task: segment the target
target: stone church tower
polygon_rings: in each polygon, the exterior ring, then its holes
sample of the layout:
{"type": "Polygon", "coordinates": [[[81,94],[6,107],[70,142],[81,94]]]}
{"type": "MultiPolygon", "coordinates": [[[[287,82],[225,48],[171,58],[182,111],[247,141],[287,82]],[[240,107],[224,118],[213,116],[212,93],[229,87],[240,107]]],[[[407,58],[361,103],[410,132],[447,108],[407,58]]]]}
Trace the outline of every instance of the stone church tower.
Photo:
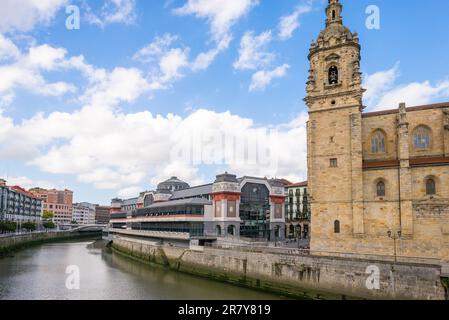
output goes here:
{"type": "Polygon", "coordinates": [[[442,262],[449,277],[449,183],[449,103],[409,107],[401,103],[399,108],[372,112],[363,112],[362,98],[365,90],[361,87],[360,56],[360,46],[358,36],[343,25],[342,6],[338,0],[329,0],[326,10],[326,27],[311,46],[309,55],[310,70],[305,101],[309,109],[308,135],[308,179],[311,208],[311,253],[317,255],[372,257],[391,260],[417,261],[435,264],[442,262]]]}
{"type": "Polygon", "coordinates": [[[309,185],[312,213],[311,250],[317,254],[322,251],[341,245],[335,229],[345,229],[345,234],[351,234],[354,238],[362,237],[364,233],[363,212],[362,123],[362,98],[364,90],[361,85],[360,58],[360,46],[357,33],[353,33],[343,24],[342,7],[338,0],[330,0],[326,10],[326,27],[319,35],[316,42],[312,42],[309,56],[310,68],[305,101],[309,109],[308,138],[308,159],[309,185]]]}

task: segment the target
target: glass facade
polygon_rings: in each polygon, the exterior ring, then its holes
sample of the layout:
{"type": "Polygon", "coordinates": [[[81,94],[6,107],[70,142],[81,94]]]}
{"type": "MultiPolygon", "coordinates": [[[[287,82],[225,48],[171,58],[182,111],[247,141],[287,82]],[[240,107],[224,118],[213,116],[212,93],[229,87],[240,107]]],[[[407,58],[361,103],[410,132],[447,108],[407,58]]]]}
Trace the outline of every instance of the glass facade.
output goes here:
{"type": "Polygon", "coordinates": [[[161,216],[180,215],[204,215],[204,205],[179,205],[175,206],[169,206],[163,207],[149,208],[139,209],[132,214],[133,217],[157,217],[161,216]]]}
{"type": "Polygon", "coordinates": [[[269,225],[270,205],[269,190],[264,184],[247,183],[241,190],[240,217],[242,222],[240,230],[240,236],[251,238],[266,238],[270,235],[269,225]]]}
{"type": "Polygon", "coordinates": [[[192,236],[204,236],[204,225],[202,222],[198,223],[192,222],[143,222],[139,223],[132,223],[132,230],[143,230],[148,231],[167,232],[188,233],[192,236]]]}

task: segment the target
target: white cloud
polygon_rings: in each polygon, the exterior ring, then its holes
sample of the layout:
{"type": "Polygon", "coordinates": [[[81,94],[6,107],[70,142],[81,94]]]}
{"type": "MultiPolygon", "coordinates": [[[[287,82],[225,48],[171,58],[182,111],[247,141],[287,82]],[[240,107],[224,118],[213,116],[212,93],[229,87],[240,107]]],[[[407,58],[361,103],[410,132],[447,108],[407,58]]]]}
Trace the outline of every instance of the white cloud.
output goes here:
{"type": "Polygon", "coordinates": [[[143,74],[139,69],[131,68],[124,68],[118,67],[109,72],[107,72],[99,79],[94,80],[94,84],[89,87],[81,98],[81,100],[93,105],[110,106],[114,106],[121,102],[133,102],[142,94],[150,90],[151,86],[146,79],[143,74]]]}
{"type": "Polygon", "coordinates": [[[260,90],[264,90],[271,82],[274,78],[281,78],[285,76],[287,72],[287,70],[291,67],[287,64],[284,64],[270,71],[268,71],[262,70],[255,73],[252,77],[252,82],[249,89],[250,92],[260,90]]]}
{"type": "Polygon", "coordinates": [[[207,19],[210,25],[210,32],[212,39],[215,44],[215,47],[205,52],[199,53],[190,66],[193,71],[198,71],[207,69],[219,54],[228,48],[232,38],[231,29],[234,24],[245,15],[254,7],[258,5],[259,0],[235,0],[231,1],[227,0],[187,0],[186,4],[179,8],[173,10],[174,13],[180,15],[193,15],[199,18],[207,19]]]}
{"type": "Polygon", "coordinates": [[[281,17],[278,27],[278,35],[281,40],[285,40],[290,39],[293,35],[294,31],[300,27],[300,23],[299,19],[302,14],[308,13],[312,11],[312,5],[310,0],[307,4],[300,5],[289,15],[281,17]]]}
{"type": "Polygon", "coordinates": [[[182,161],[172,154],[178,145],[184,146],[196,141],[200,144],[189,144],[204,157],[210,149],[215,150],[223,164],[230,171],[240,175],[247,174],[262,176],[288,176],[294,180],[304,178],[306,168],[305,163],[305,121],[306,115],[302,115],[292,123],[273,128],[277,130],[276,140],[269,134],[273,126],[256,127],[251,119],[240,117],[229,112],[219,113],[203,109],[199,109],[185,118],[173,115],[161,116],[154,116],[149,112],[126,114],[119,110],[91,105],[71,113],[54,112],[46,116],[39,114],[19,124],[13,124],[11,119],[0,116],[0,159],[16,159],[20,158],[47,173],[74,175],[80,182],[89,184],[98,189],[129,190],[136,191],[136,186],[146,185],[145,181],[150,175],[154,184],[169,176],[176,175],[193,184],[210,181],[200,176],[199,166],[204,165],[207,159],[203,158],[197,163],[182,161]],[[271,157],[275,157],[275,168],[245,161],[228,161],[218,154],[223,151],[222,142],[209,139],[209,133],[217,133],[226,137],[232,137],[241,141],[250,141],[257,134],[272,152],[271,157]],[[34,150],[33,154],[27,154],[16,148],[16,141],[21,141],[21,146],[26,150],[34,150]],[[289,149],[288,154],[276,151],[289,149]]]}
{"type": "Polygon", "coordinates": [[[235,0],[231,1],[227,0],[187,0],[187,2],[184,6],[174,10],[175,13],[181,15],[194,15],[199,18],[203,18],[207,19],[211,26],[211,33],[214,39],[218,42],[226,35],[229,33],[230,29],[238,20],[249,12],[254,6],[258,5],[259,1],[257,0],[235,0]]]}
{"type": "Polygon", "coordinates": [[[20,55],[20,51],[17,47],[11,40],[6,38],[1,34],[0,35],[0,62],[5,60],[12,59],[17,59],[20,55]]]}
{"type": "Polygon", "coordinates": [[[409,106],[423,105],[441,101],[443,99],[446,101],[449,97],[449,81],[446,80],[433,85],[428,80],[421,83],[417,82],[398,86],[384,94],[384,95],[377,104],[376,110],[390,109],[397,108],[401,102],[405,102],[409,106]]]}
{"type": "Polygon", "coordinates": [[[27,177],[23,176],[18,176],[16,177],[7,177],[7,184],[10,186],[19,186],[26,189],[32,189],[30,188],[40,187],[46,189],[51,189],[56,188],[55,184],[49,181],[43,180],[39,180],[35,181],[27,177]]]}
{"type": "Polygon", "coordinates": [[[46,24],[50,23],[56,14],[64,5],[68,4],[68,0],[1,0],[1,7],[0,33],[19,31],[26,32],[32,30],[34,26],[41,23],[46,24]]]}
{"type": "Polygon", "coordinates": [[[125,199],[137,197],[143,190],[141,187],[135,186],[131,186],[133,187],[130,187],[119,190],[118,195],[120,198],[124,198],[125,199]]]}
{"type": "Polygon", "coordinates": [[[255,37],[253,32],[246,32],[241,40],[239,52],[239,58],[234,64],[234,68],[240,70],[252,70],[269,65],[273,61],[275,57],[273,53],[266,52],[267,45],[272,41],[271,31],[266,31],[255,37]]]}
{"type": "Polygon", "coordinates": [[[152,68],[149,72],[150,83],[149,86],[152,90],[161,90],[171,86],[172,83],[183,77],[183,69],[189,68],[189,58],[190,48],[176,48],[172,47],[173,42],[177,40],[178,37],[170,34],[166,34],[161,37],[156,37],[154,41],[145,47],[139,50],[133,57],[133,59],[152,66],[152,68]]]}
{"type": "Polygon", "coordinates": [[[216,47],[206,52],[200,53],[194,60],[191,64],[191,69],[194,71],[199,71],[206,70],[220,53],[228,48],[231,41],[231,37],[229,35],[225,35],[219,42],[216,46],[216,47]]]}
{"type": "Polygon", "coordinates": [[[86,3],[85,6],[87,11],[86,16],[87,22],[93,25],[96,25],[102,28],[110,24],[117,23],[121,23],[129,25],[134,23],[136,19],[136,15],[135,8],[136,5],[135,0],[106,0],[106,1],[101,10],[101,13],[97,14],[93,13],[91,8],[86,3]]]}
{"type": "Polygon", "coordinates": [[[400,63],[398,62],[390,69],[386,70],[377,72],[371,75],[367,74],[364,79],[363,87],[367,89],[364,95],[364,101],[370,106],[378,100],[387,90],[391,89],[400,74],[399,69],[400,63]]]}
{"type": "Polygon", "coordinates": [[[19,51],[13,49],[14,55],[14,60],[6,64],[0,65],[0,105],[4,106],[12,102],[15,95],[14,90],[19,87],[24,88],[36,94],[46,96],[60,96],[70,92],[76,92],[76,87],[71,84],[64,82],[56,82],[50,83],[45,80],[42,73],[45,71],[52,71],[65,68],[66,61],[65,59],[66,53],[65,49],[55,48],[46,45],[36,46],[30,48],[28,53],[24,55],[19,51]]]}
{"type": "Polygon", "coordinates": [[[170,48],[174,41],[175,41],[179,38],[177,36],[167,33],[160,37],[156,37],[154,41],[149,44],[145,47],[141,49],[136,53],[134,54],[133,59],[144,63],[152,62],[156,59],[164,55],[170,48]]]}
{"type": "Polygon", "coordinates": [[[404,102],[409,106],[423,105],[437,102],[441,100],[447,100],[449,97],[449,80],[444,80],[433,84],[429,81],[408,83],[409,84],[395,84],[400,75],[399,62],[390,69],[378,72],[371,75],[367,75],[364,80],[364,86],[367,90],[364,96],[364,101],[368,106],[368,111],[377,111],[397,108],[400,103],[404,102]]]}

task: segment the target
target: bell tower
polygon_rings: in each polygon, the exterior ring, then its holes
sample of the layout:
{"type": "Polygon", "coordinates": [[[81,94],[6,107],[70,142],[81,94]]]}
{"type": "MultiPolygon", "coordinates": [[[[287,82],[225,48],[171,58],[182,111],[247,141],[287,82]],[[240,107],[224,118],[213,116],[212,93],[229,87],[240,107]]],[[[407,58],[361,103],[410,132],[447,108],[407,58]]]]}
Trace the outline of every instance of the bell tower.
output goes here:
{"type": "Polygon", "coordinates": [[[308,135],[308,178],[311,201],[312,219],[311,250],[318,254],[324,250],[338,252],[344,249],[344,239],[352,239],[364,236],[363,206],[362,137],[362,99],[364,90],[361,85],[360,54],[361,49],[357,33],[353,33],[344,25],[342,16],[343,6],[338,0],[329,0],[326,10],[326,27],[320,33],[316,41],[312,42],[309,53],[310,67],[305,100],[309,110],[308,135]]]}

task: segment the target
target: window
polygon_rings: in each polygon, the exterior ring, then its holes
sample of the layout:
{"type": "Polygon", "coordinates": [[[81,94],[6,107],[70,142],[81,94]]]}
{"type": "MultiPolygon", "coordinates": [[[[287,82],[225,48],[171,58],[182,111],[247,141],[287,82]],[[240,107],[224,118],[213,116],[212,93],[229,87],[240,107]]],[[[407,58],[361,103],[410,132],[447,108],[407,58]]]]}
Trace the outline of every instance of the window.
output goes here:
{"type": "Polygon", "coordinates": [[[329,68],[329,84],[331,85],[338,84],[338,68],[335,66],[333,66],[329,68]]]}
{"type": "Polygon", "coordinates": [[[377,183],[377,197],[385,197],[386,193],[385,183],[382,181],[381,181],[377,183]]]}
{"type": "Polygon", "coordinates": [[[379,130],[377,130],[373,135],[371,141],[371,152],[375,154],[384,153],[386,152],[385,143],[385,137],[384,133],[379,130]]]}
{"type": "Polygon", "coordinates": [[[338,220],[337,219],[334,223],[334,232],[335,234],[339,234],[340,232],[340,221],[338,220]]]}
{"type": "Polygon", "coordinates": [[[426,194],[429,195],[435,195],[436,193],[436,184],[434,179],[431,178],[427,180],[426,185],[426,194]]]}
{"type": "Polygon", "coordinates": [[[338,167],[338,160],[335,158],[331,159],[330,160],[330,166],[331,168],[335,168],[338,167]]]}
{"type": "Polygon", "coordinates": [[[233,236],[235,235],[235,226],[231,225],[229,226],[228,227],[228,235],[233,236]]]}
{"type": "Polygon", "coordinates": [[[336,13],[334,9],[332,12],[332,18],[334,21],[336,17],[336,13]]]}
{"type": "Polygon", "coordinates": [[[430,131],[427,127],[421,126],[414,130],[413,139],[415,149],[429,149],[431,141],[430,140],[430,131]]]}
{"type": "Polygon", "coordinates": [[[217,225],[216,228],[216,234],[217,236],[221,236],[221,226],[217,225]]]}

